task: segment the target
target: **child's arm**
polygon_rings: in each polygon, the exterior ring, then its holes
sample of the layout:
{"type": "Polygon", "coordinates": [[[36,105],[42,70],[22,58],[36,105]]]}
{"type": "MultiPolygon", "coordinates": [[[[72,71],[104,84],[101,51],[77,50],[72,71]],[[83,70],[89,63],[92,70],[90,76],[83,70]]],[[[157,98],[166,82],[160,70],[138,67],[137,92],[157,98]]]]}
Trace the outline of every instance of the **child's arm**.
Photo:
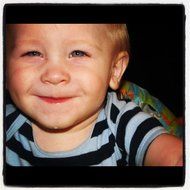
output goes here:
{"type": "Polygon", "coordinates": [[[147,166],[182,166],[183,164],[183,144],[181,140],[176,137],[172,135],[167,134],[163,134],[159,136],[152,142],[147,151],[147,153],[145,157],[144,165],[147,166]]]}

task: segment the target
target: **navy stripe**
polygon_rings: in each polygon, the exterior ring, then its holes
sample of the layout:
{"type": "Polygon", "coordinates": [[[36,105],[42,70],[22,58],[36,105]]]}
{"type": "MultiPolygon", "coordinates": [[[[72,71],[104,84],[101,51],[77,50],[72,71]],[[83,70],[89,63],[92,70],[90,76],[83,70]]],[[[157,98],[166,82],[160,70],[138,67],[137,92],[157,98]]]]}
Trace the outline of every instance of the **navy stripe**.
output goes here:
{"type": "Polygon", "coordinates": [[[99,134],[103,134],[101,133],[106,129],[108,129],[108,126],[106,118],[105,120],[100,121],[97,123],[96,123],[91,137],[95,137],[101,135],[99,134]]]}
{"type": "Polygon", "coordinates": [[[7,115],[6,120],[5,127],[7,128],[5,128],[7,132],[8,130],[13,122],[14,122],[20,113],[17,109],[16,111],[15,111],[8,116],[7,115]]]}
{"type": "Polygon", "coordinates": [[[32,165],[31,163],[31,159],[33,156],[33,154],[29,151],[28,151],[25,149],[24,148],[21,143],[16,140],[14,136],[8,141],[7,140],[6,146],[11,150],[17,154],[18,154],[19,158],[23,159],[27,161],[32,165]]]}
{"type": "Polygon", "coordinates": [[[117,166],[127,166],[128,164],[127,160],[126,159],[127,155],[126,151],[121,152],[120,150],[121,154],[122,154],[122,158],[118,160],[117,161],[117,166]]]}
{"type": "Polygon", "coordinates": [[[122,158],[120,162],[119,161],[120,166],[121,164],[123,165],[127,165],[126,159],[127,153],[125,147],[125,135],[126,127],[131,118],[133,118],[136,114],[140,112],[142,110],[138,107],[136,107],[133,109],[128,111],[121,116],[120,121],[119,123],[116,137],[116,141],[120,149],[122,154],[122,158]]]}
{"type": "Polygon", "coordinates": [[[119,147],[122,149],[125,147],[125,141],[124,143],[125,137],[125,135],[126,127],[131,118],[132,118],[138,113],[141,111],[140,107],[135,107],[135,108],[126,112],[121,116],[120,121],[118,127],[116,138],[116,142],[117,142],[119,147]]]}
{"type": "Polygon", "coordinates": [[[29,141],[34,141],[33,136],[32,128],[29,124],[25,122],[21,128],[19,129],[19,133],[26,137],[29,141]]]}
{"type": "Polygon", "coordinates": [[[129,98],[127,97],[120,98],[122,97],[118,97],[119,102],[120,101],[123,101],[127,104],[128,103],[133,101],[129,98]]]}
{"type": "Polygon", "coordinates": [[[5,100],[6,104],[13,104],[13,102],[8,91],[9,90],[5,90],[5,100]]]}
{"type": "Polygon", "coordinates": [[[129,165],[133,165],[132,166],[136,165],[135,160],[136,154],[139,146],[146,134],[152,129],[158,126],[161,126],[161,123],[156,119],[152,117],[150,118],[149,118],[142,122],[138,127],[132,139],[131,140],[130,148],[129,161],[129,165]]]}
{"type": "Polygon", "coordinates": [[[25,150],[19,142],[13,138],[7,143],[7,147],[19,155],[19,157],[29,162],[31,165],[36,166],[85,166],[96,165],[100,163],[111,156],[114,152],[115,140],[114,136],[111,134],[109,137],[109,142],[104,145],[98,150],[84,154],[76,156],[65,158],[42,158],[34,157],[32,153],[32,152],[25,150]]]}
{"type": "Polygon", "coordinates": [[[120,111],[119,110],[112,102],[110,114],[110,119],[114,122],[112,123],[116,123],[117,117],[120,111]]]}

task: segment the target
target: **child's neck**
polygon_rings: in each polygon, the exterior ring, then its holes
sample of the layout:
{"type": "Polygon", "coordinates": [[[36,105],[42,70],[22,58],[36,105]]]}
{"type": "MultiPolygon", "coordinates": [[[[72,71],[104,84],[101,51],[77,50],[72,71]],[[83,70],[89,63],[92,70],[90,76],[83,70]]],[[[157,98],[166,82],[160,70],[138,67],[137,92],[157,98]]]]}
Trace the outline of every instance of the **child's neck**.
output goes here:
{"type": "Polygon", "coordinates": [[[83,143],[83,142],[89,138],[91,134],[97,118],[95,119],[94,119],[89,123],[85,127],[77,126],[77,130],[69,130],[62,132],[49,132],[41,128],[34,124],[32,124],[33,134],[34,139],[37,144],[39,148],[46,152],[55,152],[68,151],[73,149],[77,147],[83,143]]]}

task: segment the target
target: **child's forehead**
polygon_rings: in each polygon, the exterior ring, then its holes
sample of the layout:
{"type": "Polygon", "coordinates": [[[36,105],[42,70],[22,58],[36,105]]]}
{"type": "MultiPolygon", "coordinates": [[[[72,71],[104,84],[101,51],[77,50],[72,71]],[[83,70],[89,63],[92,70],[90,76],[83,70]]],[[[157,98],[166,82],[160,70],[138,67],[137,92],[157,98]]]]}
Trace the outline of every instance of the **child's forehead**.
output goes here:
{"type": "Polygon", "coordinates": [[[60,44],[74,44],[78,43],[83,44],[90,45],[94,47],[109,48],[106,46],[112,47],[112,43],[109,38],[106,31],[107,29],[107,25],[105,24],[9,24],[11,25],[7,25],[8,32],[7,39],[8,43],[15,44],[17,44],[18,48],[18,44],[23,45],[23,44],[30,43],[41,44],[46,45],[56,41],[57,45],[60,44]]]}
{"type": "Polygon", "coordinates": [[[96,40],[101,39],[101,40],[107,38],[107,34],[108,28],[106,24],[9,24],[11,25],[7,25],[7,31],[8,35],[10,35],[15,39],[25,38],[32,37],[37,37],[41,36],[43,37],[47,36],[48,38],[52,35],[53,36],[58,36],[62,38],[67,37],[71,38],[72,36],[73,40],[75,38],[81,37],[79,38],[87,39],[91,38],[96,39],[96,40]]]}

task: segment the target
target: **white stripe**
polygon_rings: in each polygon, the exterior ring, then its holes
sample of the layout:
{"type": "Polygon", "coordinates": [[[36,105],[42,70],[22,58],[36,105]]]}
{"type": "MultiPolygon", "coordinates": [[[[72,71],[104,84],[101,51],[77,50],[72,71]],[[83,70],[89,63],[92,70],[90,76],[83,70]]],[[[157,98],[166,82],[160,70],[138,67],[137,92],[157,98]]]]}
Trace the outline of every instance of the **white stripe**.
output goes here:
{"type": "MultiPolygon", "coordinates": [[[[15,139],[19,142],[21,143],[25,150],[35,153],[36,151],[36,147],[33,141],[31,141],[25,137],[25,136],[21,134],[17,131],[14,135],[15,139]]],[[[36,154],[35,156],[37,156],[36,154]]]]}
{"type": "Polygon", "coordinates": [[[105,129],[100,135],[92,138],[90,138],[87,140],[82,144],[77,147],[76,148],[69,151],[56,152],[52,153],[46,152],[40,149],[38,145],[35,143],[31,141],[30,141],[24,136],[18,132],[14,135],[16,140],[20,142],[26,150],[32,152],[35,157],[50,158],[58,158],[65,157],[63,158],[80,155],[95,151],[102,147],[104,145],[108,143],[109,143],[109,136],[111,135],[111,131],[109,129],[105,129]]]}
{"type": "Polygon", "coordinates": [[[7,104],[6,107],[6,117],[15,111],[17,109],[11,104],[7,104]]]}
{"type": "Polygon", "coordinates": [[[11,125],[9,129],[7,130],[6,134],[7,136],[6,141],[7,141],[13,136],[16,131],[18,131],[18,130],[26,121],[28,119],[21,114],[19,114],[19,115],[16,119],[11,125]]]}
{"type": "Polygon", "coordinates": [[[124,106],[124,107],[120,109],[120,114],[119,112],[116,122],[117,126],[118,125],[122,116],[128,111],[132,110],[137,107],[139,107],[135,104],[133,103],[135,102],[129,102],[125,105],[127,106],[124,106]]]}
{"type": "Polygon", "coordinates": [[[134,135],[135,132],[141,123],[147,119],[151,117],[150,115],[143,112],[141,112],[137,113],[133,118],[131,118],[127,125],[125,135],[125,146],[128,153],[129,153],[131,140],[134,135]]]}
{"type": "Polygon", "coordinates": [[[110,95],[109,93],[109,98],[107,104],[105,108],[105,112],[107,113],[107,117],[110,121],[110,113],[112,104],[113,104],[118,108],[120,112],[117,119],[118,121],[118,117],[120,119],[119,115],[120,116],[121,116],[126,112],[135,108],[136,107],[138,106],[133,102],[131,101],[127,103],[123,100],[118,100],[117,97],[116,93],[111,93],[110,95]]]}
{"type": "Polygon", "coordinates": [[[7,163],[12,166],[31,166],[31,164],[30,164],[25,160],[19,157],[18,154],[17,154],[8,148],[6,146],[6,163],[7,163]]]}
{"type": "Polygon", "coordinates": [[[109,94],[108,105],[107,104],[108,109],[110,109],[112,104],[114,104],[119,110],[126,106],[126,104],[127,104],[125,100],[118,100],[117,95],[114,91],[113,93],[109,94]]]}
{"type": "Polygon", "coordinates": [[[167,133],[168,133],[163,127],[159,126],[157,127],[156,127],[149,131],[144,137],[138,148],[135,160],[136,161],[136,165],[138,166],[142,166],[143,165],[143,161],[145,154],[146,151],[151,142],[157,137],[162,134],[167,133]]]}
{"type": "Polygon", "coordinates": [[[108,103],[105,109],[105,113],[107,118],[107,121],[108,125],[114,136],[116,136],[117,131],[117,127],[120,121],[120,120],[124,113],[126,113],[128,111],[132,110],[136,107],[138,106],[133,102],[129,102],[127,103],[124,101],[120,101],[116,100],[118,101],[117,103],[115,100],[114,98],[113,100],[109,102],[109,106],[108,103]],[[119,109],[119,113],[116,120],[116,123],[113,123],[110,117],[111,113],[111,108],[112,104],[113,104],[119,109]],[[112,103],[114,102],[116,103],[112,103]]]}

